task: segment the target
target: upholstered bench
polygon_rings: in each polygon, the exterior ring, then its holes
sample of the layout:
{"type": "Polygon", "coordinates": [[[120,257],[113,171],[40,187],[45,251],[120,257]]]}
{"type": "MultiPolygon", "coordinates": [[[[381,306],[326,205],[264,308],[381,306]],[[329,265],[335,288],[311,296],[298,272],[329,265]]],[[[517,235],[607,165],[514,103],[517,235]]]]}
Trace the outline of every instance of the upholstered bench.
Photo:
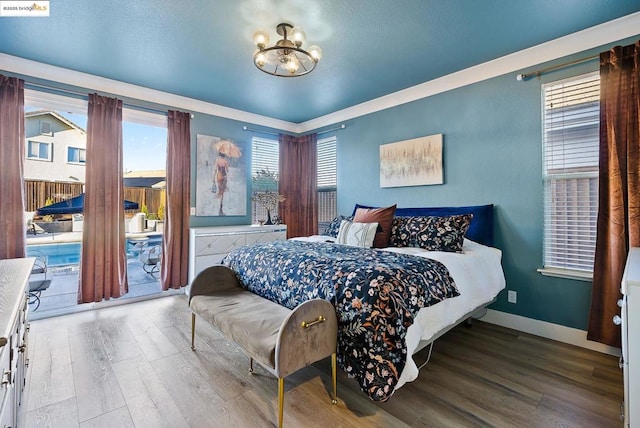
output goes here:
{"type": "Polygon", "coordinates": [[[278,397],[279,407],[278,426],[282,428],[283,420],[284,392],[284,377],[326,357],[331,356],[332,366],[333,405],[337,402],[336,387],[336,367],[337,321],[334,308],[328,301],[321,299],[312,299],[301,304],[292,310],[261,297],[243,288],[234,272],[226,266],[216,265],[203,270],[192,282],[189,295],[189,305],[192,311],[192,350],[195,350],[195,326],[196,314],[215,326],[230,340],[246,351],[250,358],[250,372],[253,372],[253,359],[257,361],[278,378],[278,397]]]}

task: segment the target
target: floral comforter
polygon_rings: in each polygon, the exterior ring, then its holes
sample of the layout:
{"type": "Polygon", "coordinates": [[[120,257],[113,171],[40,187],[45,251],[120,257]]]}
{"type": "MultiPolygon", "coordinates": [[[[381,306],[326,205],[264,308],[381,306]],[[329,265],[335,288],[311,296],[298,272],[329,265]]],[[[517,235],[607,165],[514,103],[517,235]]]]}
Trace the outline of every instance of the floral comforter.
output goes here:
{"type": "Polygon", "coordinates": [[[321,298],[331,301],[336,309],[338,321],[338,364],[351,376],[356,378],[362,390],[374,401],[386,401],[392,394],[407,360],[405,340],[406,332],[420,308],[429,306],[459,294],[454,282],[445,266],[436,260],[377,250],[325,243],[313,243],[297,241],[277,241],[246,246],[229,253],[223,263],[235,271],[245,288],[263,297],[292,309],[302,302],[314,298],[321,298]]]}

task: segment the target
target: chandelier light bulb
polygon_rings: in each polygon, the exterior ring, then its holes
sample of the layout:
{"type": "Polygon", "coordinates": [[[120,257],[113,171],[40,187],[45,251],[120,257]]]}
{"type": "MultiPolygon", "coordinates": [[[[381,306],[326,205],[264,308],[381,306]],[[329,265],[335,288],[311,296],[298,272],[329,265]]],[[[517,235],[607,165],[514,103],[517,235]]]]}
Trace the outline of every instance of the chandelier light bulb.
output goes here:
{"type": "Polygon", "coordinates": [[[291,31],[290,38],[297,47],[299,47],[304,43],[306,39],[306,35],[302,28],[298,27],[294,27],[291,31]]]}
{"type": "Polygon", "coordinates": [[[267,62],[265,54],[262,52],[259,51],[255,53],[255,62],[261,69],[267,62]]]}
{"type": "Polygon", "coordinates": [[[290,74],[294,74],[296,73],[298,69],[300,64],[299,63],[295,58],[290,57],[288,61],[286,62],[285,67],[289,72],[290,74]]]}
{"type": "Polygon", "coordinates": [[[322,55],[322,51],[320,47],[316,45],[312,45],[309,49],[309,53],[313,59],[317,62],[321,59],[322,55]]]}
{"type": "Polygon", "coordinates": [[[253,34],[253,38],[254,42],[259,49],[264,49],[269,42],[269,35],[263,30],[258,30],[253,34]]]}

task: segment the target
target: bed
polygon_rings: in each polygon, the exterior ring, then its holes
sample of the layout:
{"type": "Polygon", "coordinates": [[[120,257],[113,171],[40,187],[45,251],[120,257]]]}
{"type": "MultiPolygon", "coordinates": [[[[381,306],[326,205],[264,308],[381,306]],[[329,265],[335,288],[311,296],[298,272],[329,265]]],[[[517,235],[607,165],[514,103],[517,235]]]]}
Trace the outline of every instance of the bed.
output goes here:
{"type": "MultiPolygon", "coordinates": [[[[373,249],[338,245],[333,233],[272,243],[263,243],[238,249],[228,255],[224,263],[235,271],[244,287],[261,296],[287,307],[293,307],[303,301],[316,297],[325,298],[333,303],[339,320],[338,361],[341,368],[358,381],[362,390],[373,400],[386,402],[401,385],[418,377],[418,368],[413,358],[414,354],[462,321],[483,310],[505,286],[500,250],[493,247],[493,205],[432,208],[394,208],[392,234],[401,235],[398,225],[418,219],[465,218],[468,222],[457,248],[461,251],[431,251],[417,246],[397,246],[373,249]]],[[[356,205],[353,215],[377,209],[356,205]]],[[[353,219],[337,218],[333,223],[348,223],[353,219]]]]}

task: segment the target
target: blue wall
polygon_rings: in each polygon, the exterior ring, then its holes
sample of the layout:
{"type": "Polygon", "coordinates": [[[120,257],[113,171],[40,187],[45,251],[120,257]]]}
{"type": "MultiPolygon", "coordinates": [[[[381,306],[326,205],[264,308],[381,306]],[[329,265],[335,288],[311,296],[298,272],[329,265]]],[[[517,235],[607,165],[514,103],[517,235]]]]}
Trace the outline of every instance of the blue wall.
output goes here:
{"type": "MultiPolygon", "coordinates": [[[[507,303],[506,291],[502,292],[493,308],[502,311],[585,330],[587,326],[591,287],[591,282],[546,277],[535,271],[542,266],[543,219],[542,145],[541,126],[541,84],[597,70],[598,60],[552,72],[523,82],[516,81],[516,72],[354,119],[347,123],[347,129],[338,132],[338,213],[350,214],[355,203],[382,206],[397,203],[399,207],[495,204],[495,245],[503,251],[503,263],[508,289],[518,291],[518,304],[507,303]],[[384,189],[379,187],[379,145],[438,133],[444,134],[444,185],[384,189]]],[[[605,47],[554,62],[559,63],[596,54],[611,47],[605,47]]],[[[631,44],[632,39],[614,44],[631,44]]],[[[534,68],[542,68],[555,63],[549,63],[534,68]]]]}

